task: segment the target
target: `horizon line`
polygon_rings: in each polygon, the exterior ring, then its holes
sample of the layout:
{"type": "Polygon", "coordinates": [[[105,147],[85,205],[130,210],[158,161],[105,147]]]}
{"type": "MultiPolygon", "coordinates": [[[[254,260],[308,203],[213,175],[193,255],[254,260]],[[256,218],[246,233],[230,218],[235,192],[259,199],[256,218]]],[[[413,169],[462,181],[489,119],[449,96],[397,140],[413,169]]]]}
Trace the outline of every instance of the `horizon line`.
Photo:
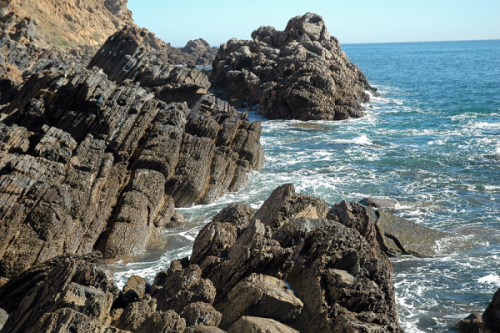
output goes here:
{"type": "Polygon", "coordinates": [[[446,40],[426,41],[408,41],[388,42],[351,42],[341,43],[342,45],[367,44],[393,44],[414,43],[431,43],[452,42],[463,42],[484,41],[500,41],[500,38],[496,38],[494,39],[474,39],[454,40],[446,40]]]}

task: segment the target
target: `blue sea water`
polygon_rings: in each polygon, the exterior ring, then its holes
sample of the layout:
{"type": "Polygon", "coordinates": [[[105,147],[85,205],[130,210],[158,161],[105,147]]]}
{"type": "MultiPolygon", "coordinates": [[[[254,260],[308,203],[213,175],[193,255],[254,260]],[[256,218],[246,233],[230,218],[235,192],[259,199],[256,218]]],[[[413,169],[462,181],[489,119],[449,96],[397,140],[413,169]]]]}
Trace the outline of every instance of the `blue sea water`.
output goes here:
{"type": "Polygon", "coordinates": [[[185,225],[166,230],[161,242],[127,263],[119,263],[114,266],[117,283],[121,286],[131,274],[137,274],[153,279],[156,273],[167,268],[171,260],[188,256],[197,233],[221,209],[230,203],[245,202],[257,208],[277,186],[291,181],[299,192],[324,198],[330,205],[342,200],[357,201],[367,196],[394,199],[399,202],[396,214],[427,226],[456,234],[436,245],[437,255],[431,258],[406,257],[393,260],[396,294],[401,324],[406,332],[453,332],[457,322],[472,312],[483,312],[500,283],[500,40],[487,41],[342,45],[352,62],[359,66],[371,83],[379,89],[381,96],[372,98],[368,105],[366,118],[336,122],[304,122],[289,120],[267,120],[251,112],[251,119],[263,121],[262,142],[265,148],[266,164],[262,172],[251,174],[247,186],[237,193],[229,194],[210,205],[180,209],[188,221],[185,225]]]}

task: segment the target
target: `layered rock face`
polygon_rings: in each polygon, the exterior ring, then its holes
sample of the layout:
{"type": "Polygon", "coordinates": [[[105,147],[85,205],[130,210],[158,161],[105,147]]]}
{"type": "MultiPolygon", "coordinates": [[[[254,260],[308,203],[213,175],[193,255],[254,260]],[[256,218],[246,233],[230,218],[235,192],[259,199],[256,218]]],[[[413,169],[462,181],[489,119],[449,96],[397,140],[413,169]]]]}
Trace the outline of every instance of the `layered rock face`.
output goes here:
{"type": "MultiPolygon", "coordinates": [[[[173,208],[211,202],[228,191],[236,191],[244,185],[249,171],[261,168],[264,162],[263,149],[260,140],[261,126],[259,122],[251,123],[245,113],[240,113],[226,103],[211,96],[199,97],[200,86],[208,81],[199,71],[144,61],[135,71],[127,70],[130,61],[151,57],[135,49],[130,58],[126,48],[108,56],[117,63],[111,66],[101,51],[92,62],[103,67],[88,69],[45,58],[24,74],[25,84],[11,86],[9,91],[0,96],[3,105],[0,126],[0,276],[11,277],[37,264],[64,253],[85,254],[99,248],[106,258],[117,258],[140,252],[158,237],[161,228],[179,219],[173,208]],[[193,100],[199,98],[191,109],[184,103],[165,103],[169,101],[193,100]],[[115,81],[109,80],[105,70],[115,81]]],[[[135,40],[136,33],[122,33],[116,35],[124,37],[118,45],[147,45],[147,34],[135,40]]]]}
{"type": "MultiPolygon", "coordinates": [[[[277,188],[257,212],[244,204],[233,205],[223,210],[204,228],[196,239],[191,260],[173,261],[168,271],[158,273],[151,287],[139,277],[133,275],[120,294],[112,285],[100,265],[81,258],[61,257],[13,278],[0,291],[0,308],[7,310],[9,316],[5,326],[11,332],[18,332],[35,327],[40,332],[68,331],[67,327],[77,328],[81,331],[118,332],[122,331],[137,332],[316,332],[401,332],[396,311],[391,264],[380,246],[376,232],[360,233],[354,222],[348,227],[333,220],[326,203],[321,199],[296,193],[291,183],[277,188]]],[[[363,230],[372,230],[368,223],[363,230]]]]}
{"type": "Polygon", "coordinates": [[[166,54],[150,46],[155,37],[145,29],[125,28],[109,37],[89,64],[89,68],[96,66],[101,68],[108,75],[110,80],[120,83],[127,79],[136,82],[150,89],[158,99],[168,103],[173,101],[180,102],[187,101],[189,106],[193,106],[198,101],[200,97],[206,94],[210,84],[206,75],[202,73],[197,69],[177,66],[167,63],[166,54]]]}
{"type": "Polygon", "coordinates": [[[308,13],[306,15],[293,18],[289,21],[285,31],[278,31],[272,27],[261,27],[252,33],[253,41],[232,39],[220,47],[219,52],[213,64],[211,79],[213,85],[227,90],[227,99],[233,103],[245,102],[251,105],[260,104],[260,114],[270,118],[289,118],[303,120],[339,120],[362,117],[362,103],[368,102],[369,96],[365,90],[375,92],[360,69],[351,62],[342,50],[336,37],[331,37],[321,16],[308,13]]]}

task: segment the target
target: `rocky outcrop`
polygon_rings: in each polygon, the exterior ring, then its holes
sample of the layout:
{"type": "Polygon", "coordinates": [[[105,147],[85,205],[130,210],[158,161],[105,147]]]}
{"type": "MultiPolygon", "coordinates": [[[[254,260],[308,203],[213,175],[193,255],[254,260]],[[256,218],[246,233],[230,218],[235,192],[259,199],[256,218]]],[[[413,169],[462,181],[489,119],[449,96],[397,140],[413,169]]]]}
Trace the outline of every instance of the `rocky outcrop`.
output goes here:
{"type": "Polygon", "coordinates": [[[197,65],[206,66],[210,66],[215,58],[218,52],[218,48],[212,47],[203,39],[200,38],[198,39],[188,41],[184,47],[180,49],[175,48],[171,48],[169,55],[169,60],[176,64],[197,65]]]}
{"type": "Polygon", "coordinates": [[[219,52],[213,63],[211,79],[213,84],[226,90],[228,100],[237,105],[243,102],[252,105],[260,104],[260,114],[272,118],[290,118],[302,120],[339,120],[362,117],[363,111],[362,103],[368,102],[369,96],[365,90],[375,92],[360,69],[349,61],[336,38],[331,37],[321,16],[308,13],[303,16],[292,17],[284,31],[278,31],[272,27],[261,27],[253,32],[251,41],[231,39],[220,47],[219,52]]]}
{"type": "MultiPolygon", "coordinates": [[[[222,316],[209,304],[201,302],[192,302],[182,297],[177,299],[189,302],[177,312],[169,307],[162,309],[166,304],[158,304],[156,298],[152,298],[148,291],[136,298],[123,303],[118,290],[114,284],[110,271],[103,266],[97,253],[84,257],[64,256],[55,258],[39,266],[35,267],[12,279],[5,286],[0,288],[0,307],[10,313],[1,332],[36,332],[40,333],[59,332],[104,332],[108,333],[133,332],[137,333],[156,332],[222,332],[216,328],[222,316]]],[[[170,285],[165,285],[163,291],[173,295],[179,293],[183,295],[181,288],[190,282],[191,272],[200,268],[194,267],[186,268],[184,273],[180,262],[174,261],[169,272],[181,272],[170,276],[169,281],[170,285]]],[[[205,286],[197,286],[195,293],[206,294],[205,286]]],[[[138,278],[136,277],[128,281],[127,286],[137,285],[138,278]]],[[[167,273],[163,272],[156,277],[158,281],[167,273]]],[[[180,306],[179,301],[171,306],[180,306]]],[[[126,294],[126,287],[120,294],[126,294]]]]}
{"type": "Polygon", "coordinates": [[[0,17],[11,13],[21,19],[28,18],[30,22],[28,32],[39,46],[63,46],[74,47],[80,45],[88,45],[99,46],[111,34],[124,25],[134,25],[131,11],[127,9],[127,0],[84,1],[76,2],[68,0],[53,1],[43,0],[11,0],[0,2],[0,17]]]}
{"type": "Polygon", "coordinates": [[[154,93],[156,98],[168,103],[186,101],[191,108],[201,97],[206,94],[210,84],[206,75],[195,68],[182,67],[168,64],[162,50],[155,50],[150,44],[153,37],[146,29],[128,28],[126,27],[108,38],[89,65],[89,69],[95,66],[100,68],[108,75],[110,80],[121,83],[125,80],[137,81],[141,86],[149,88],[154,93]]]}
{"type": "Polygon", "coordinates": [[[297,194],[290,183],[276,189],[257,212],[253,213],[243,205],[229,207],[219,213],[214,221],[206,226],[195,240],[190,264],[199,265],[202,271],[202,277],[211,280],[217,292],[214,301],[215,308],[222,313],[220,328],[233,332],[248,330],[258,332],[314,332],[385,331],[402,332],[399,326],[394,298],[394,288],[392,280],[392,267],[386,255],[369,233],[365,235],[354,225],[346,226],[337,222],[332,214],[328,214],[328,207],[324,201],[313,197],[297,194]]]}
{"type": "Polygon", "coordinates": [[[66,331],[75,328],[82,332],[269,332],[402,332],[398,322],[392,278],[392,267],[385,254],[365,230],[371,230],[368,222],[367,228],[360,228],[362,221],[358,219],[346,226],[332,219],[322,200],[296,193],[292,185],[286,184],[275,190],[257,212],[244,204],[233,205],[223,210],[196,238],[192,258],[172,262],[169,270],[158,273],[151,287],[140,277],[132,276],[120,293],[114,286],[108,273],[100,264],[95,254],[86,258],[66,256],[54,259],[11,279],[0,290],[0,307],[10,313],[5,326],[15,332],[34,327],[43,332],[66,331]],[[265,224],[255,217],[270,211],[272,206],[278,210],[265,224]]]}
{"type": "MultiPolygon", "coordinates": [[[[15,93],[0,96],[4,103],[0,119],[0,197],[1,224],[0,229],[0,276],[10,277],[51,258],[65,253],[84,254],[98,249],[108,258],[119,258],[143,251],[146,246],[157,239],[162,228],[179,219],[173,208],[211,202],[228,191],[236,191],[244,185],[249,171],[262,168],[264,161],[263,150],[260,140],[261,126],[259,122],[251,123],[245,113],[240,113],[226,103],[212,96],[199,97],[200,86],[206,79],[187,80],[194,71],[146,62],[148,70],[127,70],[127,49],[138,43],[144,43],[148,35],[140,36],[144,32],[132,29],[118,32],[122,42],[131,36],[128,46],[117,54],[98,53],[92,62],[103,67],[116,81],[110,80],[102,69],[67,66],[57,60],[49,61],[26,72],[23,85],[12,86],[15,93]],[[165,103],[175,99],[197,100],[191,109],[184,103],[165,103]],[[111,65],[106,56],[117,63],[111,65]]],[[[132,52],[142,62],[139,49],[132,52]]]]}

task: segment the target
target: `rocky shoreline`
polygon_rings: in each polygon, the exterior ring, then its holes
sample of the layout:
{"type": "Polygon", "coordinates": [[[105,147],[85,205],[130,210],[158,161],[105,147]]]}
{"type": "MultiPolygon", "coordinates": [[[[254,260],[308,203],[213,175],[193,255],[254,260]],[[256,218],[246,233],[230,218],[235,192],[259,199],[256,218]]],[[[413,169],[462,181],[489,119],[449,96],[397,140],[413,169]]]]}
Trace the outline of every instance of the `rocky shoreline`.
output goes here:
{"type": "MultiPolygon", "coordinates": [[[[375,91],[359,68],[350,62],[336,38],[331,37],[321,16],[309,13],[291,19],[283,32],[266,26],[252,32],[252,41],[231,39],[217,50],[201,39],[191,41],[182,49],[174,48],[134,24],[124,1],[104,1],[99,33],[110,35],[103,44],[90,41],[87,32],[64,35],[60,29],[49,35],[48,25],[63,19],[60,12],[48,22],[24,15],[28,4],[47,12],[54,11],[50,2],[22,0],[0,4],[0,200],[0,329],[10,332],[401,332],[395,300],[390,257],[403,255],[432,256],[434,243],[450,235],[427,228],[395,216],[383,208],[386,203],[369,198],[359,203],[342,202],[330,207],[321,199],[297,193],[291,183],[278,187],[258,210],[241,203],[222,209],[196,238],[191,257],[172,262],[168,271],[159,272],[151,285],[139,276],[132,276],[123,289],[119,291],[103,259],[117,259],[140,253],[159,238],[162,229],[185,220],[174,208],[207,203],[244,187],[249,172],[262,169],[264,162],[260,122],[253,122],[235,107],[258,105],[261,114],[269,118],[309,120],[340,120],[363,117],[363,105],[375,91]],[[211,65],[211,72],[200,71],[195,65],[211,65]],[[53,43],[66,37],[68,49],[53,43]]],[[[500,328],[499,291],[482,317],[475,315],[460,323],[461,332],[495,332],[500,328]]],[[[71,24],[86,27],[86,15],[95,9],[84,7],[71,24]]]]}

